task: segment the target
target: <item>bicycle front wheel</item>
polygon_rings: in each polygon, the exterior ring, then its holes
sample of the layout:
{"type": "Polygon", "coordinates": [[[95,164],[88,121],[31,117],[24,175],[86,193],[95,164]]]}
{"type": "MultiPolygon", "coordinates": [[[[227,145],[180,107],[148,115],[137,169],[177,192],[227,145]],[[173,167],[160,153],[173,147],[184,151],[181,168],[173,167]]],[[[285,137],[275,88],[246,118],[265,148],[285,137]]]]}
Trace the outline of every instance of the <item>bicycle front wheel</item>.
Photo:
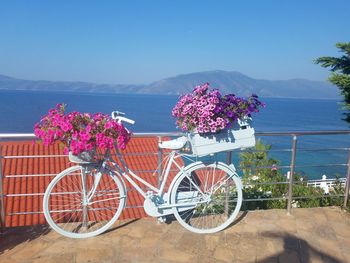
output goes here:
{"type": "Polygon", "coordinates": [[[45,217],[49,225],[56,231],[62,235],[72,238],[85,238],[95,236],[107,230],[117,219],[120,215],[125,204],[126,197],[123,185],[119,178],[105,173],[100,173],[99,170],[88,166],[74,166],[65,170],[56,176],[49,185],[44,195],[43,208],[45,217]]]}
{"type": "Polygon", "coordinates": [[[222,163],[216,162],[208,165],[200,163],[184,171],[174,184],[171,201],[175,208],[174,215],[181,225],[192,232],[204,234],[207,233],[214,233],[223,230],[232,223],[238,214],[242,203],[242,193],[240,181],[237,175],[226,165],[222,163]]]}

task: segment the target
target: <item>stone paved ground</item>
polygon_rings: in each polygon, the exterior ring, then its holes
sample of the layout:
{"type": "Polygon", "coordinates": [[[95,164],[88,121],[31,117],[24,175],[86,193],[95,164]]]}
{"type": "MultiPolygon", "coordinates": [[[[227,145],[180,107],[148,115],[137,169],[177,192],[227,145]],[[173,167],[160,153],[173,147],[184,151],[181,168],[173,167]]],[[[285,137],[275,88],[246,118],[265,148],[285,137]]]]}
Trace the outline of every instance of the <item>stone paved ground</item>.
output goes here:
{"type": "Polygon", "coordinates": [[[288,216],[285,210],[254,211],[242,215],[241,220],[226,230],[216,234],[208,235],[202,235],[194,234],[182,228],[176,221],[169,224],[159,224],[153,219],[148,218],[130,222],[123,222],[106,233],[94,238],[82,240],[76,240],[63,237],[44,227],[13,229],[8,229],[0,237],[0,263],[33,262],[57,262],[61,263],[70,262],[189,262],[287,262],[350,262],[350,214],[342,211],[338,208],[312,208],[310,209],[292,209],[292,215],[288,216]]]}

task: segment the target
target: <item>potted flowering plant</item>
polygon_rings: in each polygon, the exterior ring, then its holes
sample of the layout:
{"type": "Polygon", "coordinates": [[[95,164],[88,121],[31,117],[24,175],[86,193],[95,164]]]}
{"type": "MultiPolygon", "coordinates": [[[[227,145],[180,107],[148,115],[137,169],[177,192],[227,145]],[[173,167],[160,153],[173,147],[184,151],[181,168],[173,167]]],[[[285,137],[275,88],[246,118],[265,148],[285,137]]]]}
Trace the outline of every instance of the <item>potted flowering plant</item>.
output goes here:
{"type": "Polygon", "coordinates": [[[189,139],[191,143],[193,152],[199,155],[245,147],[250,147],[255,145],[254,129],[250,126],[251,114],[258,112],[261,107],[266,106],[260,102],[257,95],[253,95],[246,99],[238,97],[233,94],[222,95],[218,89],[210,90],[209,83],[195,87],[192,93],[182,95],[172,111],[172,115],[177,119],[176,123],[180,129],[189,133],[189,139]]]}
{"type": "Polygon", "coordinates": [[[64,152],[69,154],[71,160],[79,163],[79,159],[88,160],[95,156],[92,156],[97,148],[104,150],[113,148],[115,144],[121,149],[125,149],[131,134],[122,124],[117,122],[107,115],[101,113],[93,114],[87,113],[73,112],[65,114],[65,104],[59,104],[54,108],[49,110],[48,114],[43,117],[40,122],[35,124],[34,129],[35,135],[42,141],[45,146],[50,145],[56,142],[61,142],[64,146],[64,152]],[[75,158],[74,156],[78,156],[79,158],[75,158]]]}

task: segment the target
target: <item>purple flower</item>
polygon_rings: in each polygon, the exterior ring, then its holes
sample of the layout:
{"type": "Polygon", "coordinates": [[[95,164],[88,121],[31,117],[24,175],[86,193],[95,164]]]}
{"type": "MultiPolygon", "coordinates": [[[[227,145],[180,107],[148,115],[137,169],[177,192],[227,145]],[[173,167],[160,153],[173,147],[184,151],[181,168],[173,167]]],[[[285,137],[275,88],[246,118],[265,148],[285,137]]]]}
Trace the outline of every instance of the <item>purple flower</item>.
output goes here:
{"type": "Polygon", "coordinates": [[[260,108],[266,106],[261,102],[259,101],[257,95],[254,94],[250,97],[246,99],[237,97],[233,94],[228,94],[223,97],[218,89],[209,90],[209,84],[207,83],[202,85],[196,86],[192,93],[181,96],[172,111],[172,115],[177,119],[176,123],[183,131],[192,131],[196,128],[199,133],[216,132],[231,126],[240,118],[244,118],[245,116],[249,116],[254,112],[258,112],[260,108]]]}

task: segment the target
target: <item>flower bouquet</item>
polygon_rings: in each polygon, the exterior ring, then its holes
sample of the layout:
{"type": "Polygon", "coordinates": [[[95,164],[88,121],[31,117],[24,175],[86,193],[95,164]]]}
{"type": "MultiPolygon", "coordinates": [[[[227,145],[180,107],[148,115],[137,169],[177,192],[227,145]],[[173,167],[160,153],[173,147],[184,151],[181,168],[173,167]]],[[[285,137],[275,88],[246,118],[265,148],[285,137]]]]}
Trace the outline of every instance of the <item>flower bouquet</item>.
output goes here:
{"type": "Polygon", "coordinates": [[[97,148],[102,150],[111,149],[116,145],[121,149],[125,149],[131,135],[129,131],[120,123],[114,120],[110,117],[101,113],[92,114],[88,113],[73,112],[66,114],[65,111],[65,105],[59,104],[54,108],[49,110],[48,114],[41,119],[39,123],[35,124],[34,129],[35,135],[42,141],[45,146],[50,145],[56,142],[61,142],[64,146],[64,152],[69,155],[70,160],[74,162],[90,162],[95,156],[95,152],[97,148]]]}
{"type": "Polygon", "coordinates": [[[192,93],[181,96],[179,100],[172,111],[172,115],[177,119],[176,124],[184,131],[188,132],[188,136],[192,147],[192,152],[197,155],[201,155],[240,148],[251,147],[255,145],[254,129],[251,126],[251,114],[259,111],[259,109],[265,105],[259,101],[258,96],[253,95],[246,99],[237,97],[233,94],[223,95],[216,89],[210,90],[208,82],[200,86],[196,86],[192,93]]]}

